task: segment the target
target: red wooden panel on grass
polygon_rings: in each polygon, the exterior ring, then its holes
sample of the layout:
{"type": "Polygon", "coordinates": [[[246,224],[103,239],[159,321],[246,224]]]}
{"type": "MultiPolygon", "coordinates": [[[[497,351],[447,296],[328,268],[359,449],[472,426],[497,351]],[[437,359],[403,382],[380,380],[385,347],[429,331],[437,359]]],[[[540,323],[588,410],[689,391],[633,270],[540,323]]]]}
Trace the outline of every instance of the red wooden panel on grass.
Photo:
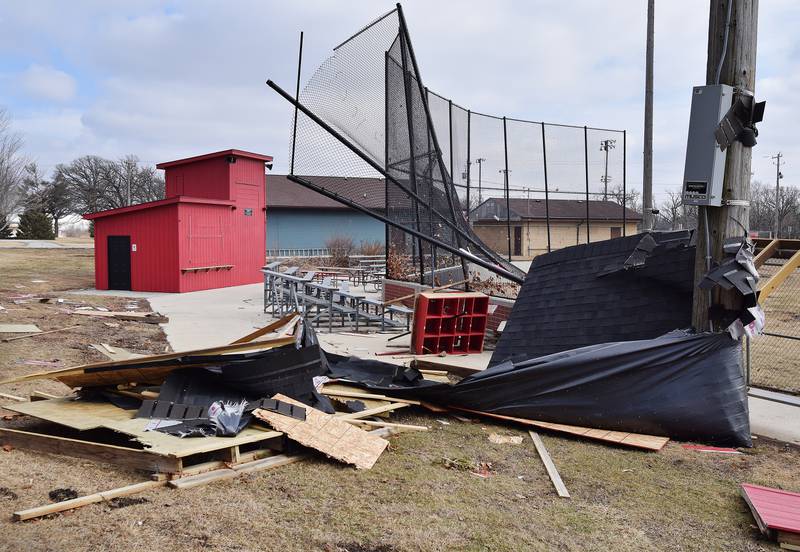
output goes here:
{"type": "Polygon", "coordinates": [[[800,493],[749,484],[741,484],[742,493],[762,531],[774,530],[800,534],[800,493]]]}

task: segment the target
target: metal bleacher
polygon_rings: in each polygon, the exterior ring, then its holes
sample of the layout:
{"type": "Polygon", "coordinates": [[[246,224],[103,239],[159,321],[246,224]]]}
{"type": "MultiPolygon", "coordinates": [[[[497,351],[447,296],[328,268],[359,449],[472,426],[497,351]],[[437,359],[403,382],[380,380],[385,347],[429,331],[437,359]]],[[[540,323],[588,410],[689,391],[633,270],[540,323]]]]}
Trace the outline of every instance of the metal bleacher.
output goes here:
{"type": "Polygon", "coordinates": [[[392,329],[409,329],[413,310],[401,305],[386,305],[381,301],[367,297],[364,293],[357,293],[351,289],[349,279],[336,281],[330,276],[324,276],[321,282],[315,281],[316,271],[307,271],[302,277],[298,267],[289,267],[283,272],[279,271],[280,261],[265,266],[262,270],[264,277],[264,311],[278,317],[293,311],[300,312],[309,323],[316,323],[318,328],[323,322],[327,324],[329,333],[333,331],[335,322],[337,327],[354,326],[356,332],[363,327],[380,326],[381,330],[392,329]]]}

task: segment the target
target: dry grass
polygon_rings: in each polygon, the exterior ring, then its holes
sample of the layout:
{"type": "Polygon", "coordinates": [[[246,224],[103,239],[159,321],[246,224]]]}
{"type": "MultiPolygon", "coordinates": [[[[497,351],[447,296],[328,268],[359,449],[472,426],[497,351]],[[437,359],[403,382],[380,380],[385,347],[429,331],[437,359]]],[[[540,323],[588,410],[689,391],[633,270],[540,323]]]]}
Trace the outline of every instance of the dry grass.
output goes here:
{"type": "MultiPolygon", "coordinates": [[[[544,433],[543,438],[573,498],[558,499],[525,431],[482,421],[464,422],[449,417],[445,426],[427,412],[407,409],[395,421],[431,426],[429,432],[410,432],[391,438],[391,445],[371,471],[356,471],[323,457],[185,491],[159,489],[141,495],[150,501],[118,509],[101,503],[47,519],[18,523],[10,522],[10,512],[48,503],[48,491],[69,486],[82,495],[144,480],[144,475],[83,460],[16,450],[0,451],[0,484],[18,496],[0,499],[0,550],[209,550],[354,551],[390,552],[412,550],[777,550],[777,546],[762,539],[737,489],[740,481],[798,489],[799,449],[760,438],[746,454],[734,456],[689,452],[674,442],[658,453],[639,452],[544,433]],[[522,445],[494,445],[487,439],[492,432],[525,437],[522,445]],[[494,473],[485,479],[447,465],[467,467],[489,461],[494,473]]],[[[6,374],[40,370],[17,362],[19,358],[63,359],[67,363],[79,362],[94,354],[85,348],[103,328],[95,327],[85,333],[23,340],[35,345],[22,351],[0,344],[2,371],[6,374]]],[[[88,285],[91,263],[72,252],[49,250],[37,261],[60,267],[57,278],[48,274],[51,286],[88,285]]],[[[19,290],[13,286],[49,271],[36,269],[36,261],[24,255],[12,259],[28,268],[10,268],[8,252],[0,252],[0,302],[19,290]]],[[[120,345],[132,338],[134,348],[164,345],[157,326],[127,323],[101,339],[120,345]]],[[[13,311],[1,316],[7,321],[22,321],[51,305],[34,304],[28,312],[13,311]]],[[[58,314],[46,309],[47,319],[38,319],[42,326],[63,324],[58,314]]],[[[24,393],[31,389],[1,387],[0,391],[24,393]]],[[[104,301],[93,296],[85,301],[104,301]]]]}

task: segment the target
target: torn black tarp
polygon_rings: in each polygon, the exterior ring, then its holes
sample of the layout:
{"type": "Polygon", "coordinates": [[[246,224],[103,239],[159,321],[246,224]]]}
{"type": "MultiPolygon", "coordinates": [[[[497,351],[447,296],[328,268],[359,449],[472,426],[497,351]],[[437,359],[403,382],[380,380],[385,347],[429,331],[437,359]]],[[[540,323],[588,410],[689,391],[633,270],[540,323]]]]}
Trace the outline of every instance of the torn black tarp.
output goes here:
{"type": "Polygon", "coordinates": [[[426,382],[402,383],[385,379],[392,369],[376,361],[330,359],[332,377],[349,379],[370,389],[401,398],[411,398],[510,416],[603,429],[659,435],[726,446],[751,446],[745,381],[739,366],[740,343],[726,334],[696,333],[675,331],[654,339],[605,343],[539,357],[515,363],[508,361],[479,372],[454,385],[426,382]],[[365,371],[374,375],[364,377],[365,371]]]}

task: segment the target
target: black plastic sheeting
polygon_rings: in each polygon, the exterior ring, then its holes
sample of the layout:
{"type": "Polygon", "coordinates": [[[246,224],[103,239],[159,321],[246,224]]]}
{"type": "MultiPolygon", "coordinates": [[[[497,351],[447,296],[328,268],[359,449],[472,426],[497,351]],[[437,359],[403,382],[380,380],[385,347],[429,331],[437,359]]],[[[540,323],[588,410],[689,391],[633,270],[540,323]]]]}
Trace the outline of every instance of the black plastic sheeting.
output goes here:
{"type": "Polygon", "coordinates": [[[508,360],[522,360],[601,343],[655,338],[673,330],[691,326],[695,249],[688,231],[652,232],[569,247],[535,257],[491,360],[490,366],[508,360]]]}
{"type": "Polygon", "coordinates": [[[410,398],[522,418],[612,430],[667,436],[675,439],[701,442],[723,446],[751,446],[745,380],[739,367],[740,343],[726,334],[694,333],[675,331],[654,339],[608,343],[590,346],[518,362],[503,362],[466,378],[454,385],[429,382],[404,382],[395,378],[395,366],[370,360],[331,358],[331,376],[357,382],[372,390],[383,392],[402,398],[410,398]]]}

